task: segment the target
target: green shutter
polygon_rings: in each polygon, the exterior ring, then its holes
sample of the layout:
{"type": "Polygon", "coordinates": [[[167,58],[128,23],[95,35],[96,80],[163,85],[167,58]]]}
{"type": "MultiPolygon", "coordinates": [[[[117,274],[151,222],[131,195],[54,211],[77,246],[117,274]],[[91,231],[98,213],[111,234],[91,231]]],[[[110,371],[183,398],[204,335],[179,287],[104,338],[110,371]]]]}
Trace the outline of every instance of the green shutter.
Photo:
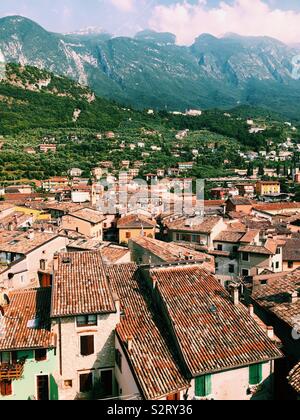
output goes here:
{"type": "Polygon", "coordinates": [[[204,397],[209,396],[212,392],[212,386],[211,375],[205,375],[207,376],[202,376],[195,379],[195,395],[198,397],[204,397]]]}
{"type": "Polygon", "coordinates": [[[262,364],[257,364],[249,367],[249,384],[252,385],[257,385],[261,383],[262,381],[262,364]]]}

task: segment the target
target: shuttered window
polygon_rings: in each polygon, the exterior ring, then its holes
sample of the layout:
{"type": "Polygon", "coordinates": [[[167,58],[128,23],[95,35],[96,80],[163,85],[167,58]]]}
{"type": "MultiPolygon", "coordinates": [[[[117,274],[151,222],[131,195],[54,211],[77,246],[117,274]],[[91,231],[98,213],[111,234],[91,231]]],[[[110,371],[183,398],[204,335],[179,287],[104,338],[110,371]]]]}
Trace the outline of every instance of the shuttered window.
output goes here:
{"type": "Polygon", "coordinates": [[[94,336],[90,335],[92,336],[84,336],[80,337],[81,351],[81,355],[84,356],[88,356],[94,354],[94,336]]]}
{"type": "Polygon", "coordinates": [[[257,385],[261,383],[262,381],[262,364],[257,364],[249,367],[249,384],[252,385],[257,385]]]}
{"type": "Polygon", "coordinates": [[[195,395],[198,397],[206,397],[212,394],[212,383],[211,379],[212,379],[211,375],[204,375],[206,376],[202,376],[195,379],[195,395]]]}
{"type": "Polygon", "coordinates": [[[0,382],[0,390],[1,396],[8,396],[12,395],[12,381],[6,380],[4,380],[0,382]]]}

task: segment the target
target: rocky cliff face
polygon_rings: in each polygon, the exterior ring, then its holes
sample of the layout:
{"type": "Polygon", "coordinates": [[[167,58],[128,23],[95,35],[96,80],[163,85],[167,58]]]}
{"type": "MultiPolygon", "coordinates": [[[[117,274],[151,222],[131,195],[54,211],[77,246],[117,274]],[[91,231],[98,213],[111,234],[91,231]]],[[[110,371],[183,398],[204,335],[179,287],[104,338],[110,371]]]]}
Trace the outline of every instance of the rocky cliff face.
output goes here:
{"type": "Polygon", "coordinates": [[[150,31],[143,31],[134,38],[119,37],[114,39],[107,34],[89,31],[66,35],[50,33],[31,20],[16,16],[0,19],[0,49],[7,62],[17,62],[43,68],[55,73],[65,75],[93,88],[99,95],[138,107],[164,108],[176,110],[192,107],[231,107],[241,103],[269,107],[292,116],[296,116],[300,97],[300,72],[298,68],[300,49],[289,47],[274,39],[263,37],[243,37],[233,34],[229,34],[220,39],[207,34],[200,35],[191,47],[176,46],[174,35],[166,33],[160,34],[150,31]]]}

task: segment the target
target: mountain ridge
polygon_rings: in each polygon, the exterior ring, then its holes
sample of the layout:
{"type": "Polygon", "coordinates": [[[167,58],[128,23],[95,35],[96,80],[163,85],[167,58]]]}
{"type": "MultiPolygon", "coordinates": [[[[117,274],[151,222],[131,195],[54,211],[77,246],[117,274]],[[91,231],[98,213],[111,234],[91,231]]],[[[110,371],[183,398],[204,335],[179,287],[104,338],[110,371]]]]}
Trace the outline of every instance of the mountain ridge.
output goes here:
{"type": "Polygon", "coordinates": [[[215,107],[227,109],[243,104],[268,108],[292,118],[299,119],[297,107],[300,100],[300,81],[295,76],[293,58],[299,54],[300,49],[290,47],[280,41],[267,37],[245,37],[235,34],[226,34],[221,39],[205,33],[200,35],[190,47],[175,44],[174,35],[169,33],[159,33],[149,30],[142,31],[134,37],[114,37],[108,34],[61,34],[50,32],[31,20],[20,16],[12,16],[0,19],[0,49],[6,61],[43,68],[58,75],[63,75],[88,86],[99,95],[134,107],[138,109],[148,108],[174,110],[184,110],[188,108],[208,109],[215,107]]]}

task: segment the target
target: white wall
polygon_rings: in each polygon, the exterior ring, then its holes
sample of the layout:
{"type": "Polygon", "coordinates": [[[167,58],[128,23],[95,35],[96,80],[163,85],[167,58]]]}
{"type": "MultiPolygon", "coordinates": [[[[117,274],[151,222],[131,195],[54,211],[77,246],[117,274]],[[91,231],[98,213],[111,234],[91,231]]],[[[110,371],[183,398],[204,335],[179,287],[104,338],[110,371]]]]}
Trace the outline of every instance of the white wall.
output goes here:
{"type": "Polygon", "coordinates": [[[40,268],[40,260],[46,260],[46,267],[53,262],[54,254],[61,251],[65,251],[68,241],[66,237],[59,236],[48,242],[26,255],[25,259],[21,259],[20,262],[15,262],[10,269],[1,274],[0,275],[0,284],[3,283],[6,288],[13,289],[19,289],[39,286],[38,272],[40,268]],[[9,273],[13,273],[14,277],[9,280],[8,277],[9,273]]]}
{"type": "MultiPolygon", "coordinates": [[[[212,375],[212,393],[209,399],[220,400],[251,400],[252,398],[263,399],[272,399],[272,386],[270,374],[273,372],[273,362],[268,362],[263,365],[263,379],[262,384],[264,384],[261,391],[254,397],[248,394],[249,386],[249,367],[231,370],[218,373],[212,375]]],[[[192,380],[191,387],[189,391],[189,400],[195,398],[195,380],[192,380]]]]}
{"type": "Polygon", "coordinates": [[[57,349],[57,356],[59,361],[60,355],[61,348],[62,366],[62,376],[57,371],[57,380],[59,388],[59,399],[64,400],[73,400],[78,396],[80,388],[79,373],[88,373],[92,370],[97,377],[100,370],[114,370],[115,364],[115,328],[119,321],[119,313],[114,314],[98,315],[98,325],[95,327],[89,327],[77,328],[76,318],[66,318],[62,319],[61,330],[61,342],[59,342],[59,335],[58,320],[53,320],[53,329],[58,338],[57,349]],[[80,336],[94,335],[94,342],[95,354],[85,357],[80,355],[80,336]],[[73,387],[70,389],[65,389],[64,384],[64,380],[73,380],[73,387]]]}

